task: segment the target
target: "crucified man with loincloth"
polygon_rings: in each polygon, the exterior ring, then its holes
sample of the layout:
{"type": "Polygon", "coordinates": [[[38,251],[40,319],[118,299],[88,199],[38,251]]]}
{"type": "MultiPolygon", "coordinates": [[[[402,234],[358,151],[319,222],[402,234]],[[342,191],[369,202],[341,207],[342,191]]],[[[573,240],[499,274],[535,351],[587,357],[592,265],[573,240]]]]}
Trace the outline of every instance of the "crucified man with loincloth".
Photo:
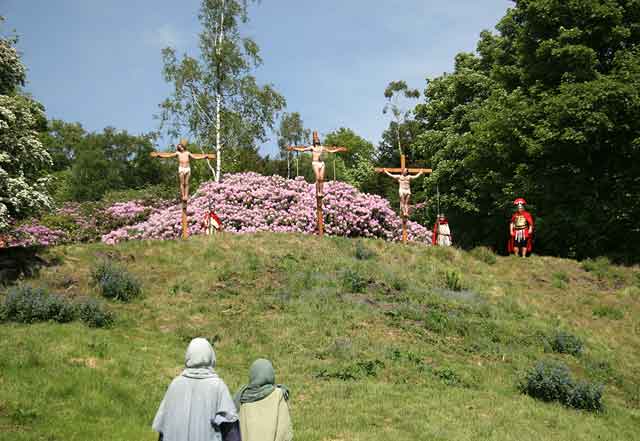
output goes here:
{"type": "Polygon", "coordinates": [[[344,152],[348,151],[346,147],[325,146],[321,145],[317,131],[313,131],[313,146],[293,146],[286,148],[289,150],[303,152],[310,151],[312,155],[312,165],[316,180],[316,193],[317,197],[323,197],[323,188],[325,173],[325,164],[322,158],[322,154],[326,152],[329,153],[344,152]]]}
{"type": "Polygon", "coordinates": [[[203,159],[215,159],[215,154],[196,154],[192,153],[187,150],[188,141],[186,139],[182,139],[176,146],[176,152],[151,152],[152,157],[168,158],[177,157],[179,165],[178,171],[181,199],[184,203],[188,200],[189,190],[189,181],[191,172],[190,165],[190,159],[194,159],[198,160],[203,159]]]}
{"type": "Polygon", "coordinates": [[[417,178],[423,174],[422,170],[415,175],[409,175],[407,169],[403,169],[401,174],[395,175],[384,169],[384,173],[388,175],[388,176],[397,180],[399,184],[399,188],[400,206],[401,212],[404,217],[409,217],[409,202],[411,194],[410,181],[417,178]]]}

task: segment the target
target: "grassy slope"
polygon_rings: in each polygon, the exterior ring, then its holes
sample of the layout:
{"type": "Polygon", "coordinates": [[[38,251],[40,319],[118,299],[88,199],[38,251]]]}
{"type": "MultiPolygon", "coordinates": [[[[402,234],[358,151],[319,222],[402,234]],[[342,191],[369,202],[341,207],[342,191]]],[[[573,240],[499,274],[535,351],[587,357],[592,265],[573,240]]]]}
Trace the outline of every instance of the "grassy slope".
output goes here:
{"type": "Polygon", "coordinates": [[[49,252],[61,259],[60,265],[45,269],[32,283],[72,295],[95,295],[87,280],[93,263],[108,254],[121,260],[144,283],[145,297],[130,304],[112,304],[118,315],[117,325],[109,330],[92,330],[80,324],[0,324],[0,440],[156,440],[149,426],[166,386],[181,369],[184,349],[192,336],[205,336],[216,341],[219,372],[233,391],[244,381],[251,360],[262,355],[274,360],[279,380],[291,388],[296,439],[325,441],[378,440],[637,440],[640,423],[640,279],[637,268],[608,268],[598,277],[572,261],[542,257],[528,259],[500,258],[491,266],[462,251],[387,244],[380,241],[358,241],[376,254],[368,259],[356,259],[356,240],[291,235],[258,234],[241,236],[223,235],[211,240],[196,238],[183,242],[130,242],[113,248],[98,244],[60,247],[49,252]],[[516,380],[540,358],[561,358],[577,376],[605,382],[606,411],[596,416],[537,401],[517,393],[516,380]],[[545,353],[542,336],[560,327],[586,340],[586,352],[580,357],[545,353]],[[446,291],[446,271],[459,272],[466,291],[446,291]]]}

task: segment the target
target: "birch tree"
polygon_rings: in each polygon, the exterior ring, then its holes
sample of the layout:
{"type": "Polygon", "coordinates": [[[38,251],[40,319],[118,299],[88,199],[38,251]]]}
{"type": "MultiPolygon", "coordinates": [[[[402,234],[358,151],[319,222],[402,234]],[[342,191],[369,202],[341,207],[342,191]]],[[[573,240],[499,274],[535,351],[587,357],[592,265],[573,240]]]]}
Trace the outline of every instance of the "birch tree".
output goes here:
{"type": "Polygon", "coordinates": [[[234,150],[241,148],[255,148],[256,144],[266,141],[268,130],[273,129],[278,113],[285,107],[285,99],[270,85],[259,85],[252,73],[262,64],[257,42],[241,35],[241,26],[248,21],[248,4],[252,0],[203,0],[198,17],[202,26],[199,36],[199,53],[195,56],[185,55],[178,57],[175,48],[168,47],[163,50],[164,72],[165,80],[174,86],[172,94],[161,105],[160,117],[162,126],[170,136],[176,137],[189,133],[198,145],[214,146],[216,157],[215,170],[209,165],[218,182],[224,169],[233,169],[234,150]]]}

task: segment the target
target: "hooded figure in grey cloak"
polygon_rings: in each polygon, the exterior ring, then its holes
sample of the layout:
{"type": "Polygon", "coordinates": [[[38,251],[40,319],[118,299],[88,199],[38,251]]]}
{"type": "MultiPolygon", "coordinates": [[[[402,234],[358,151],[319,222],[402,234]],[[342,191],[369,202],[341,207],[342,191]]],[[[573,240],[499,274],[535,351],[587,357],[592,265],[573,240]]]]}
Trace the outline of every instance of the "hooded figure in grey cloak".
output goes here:
{"type": "Polygon", "coordinates": [[[226,384],[220,379],[213,369],[216,361],[214,350],[207,340],[202,338],[197,338],[192,340],[188,347],[185,358],[186,369],[172,381],[163,399],[153,422],[152,428],[161,435],[162,441],[222,441],[222,430],[224,424],[237,422],[238,418],[237,411],[226,384]]]}

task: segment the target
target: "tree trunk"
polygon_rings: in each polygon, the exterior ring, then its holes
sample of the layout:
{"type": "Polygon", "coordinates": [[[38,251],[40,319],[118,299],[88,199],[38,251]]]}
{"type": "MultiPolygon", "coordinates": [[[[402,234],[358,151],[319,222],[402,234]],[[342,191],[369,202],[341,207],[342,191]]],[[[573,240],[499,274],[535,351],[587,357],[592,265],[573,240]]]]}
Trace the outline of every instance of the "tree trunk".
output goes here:
{"type": "Polygon", "coordinates": [[[291,155],[290,151],[287,151],[287,179],[290,179],[290,159],[290,155],[291,155]]]}
{"type": "Polygon", "coordinates": [[[222,0],[222,7],[220,17],[220,24],[219,37],[217,43],[216,51],[218,55],[218,84],[216,90],[216,182],[220,182],[221,176],[221,117],[220,115],[222,95],[221,90],[222,75],[220,66],[221,62],[220,57],[222,43],[224,39],[224,20],[225,0],[222,0]]]}

